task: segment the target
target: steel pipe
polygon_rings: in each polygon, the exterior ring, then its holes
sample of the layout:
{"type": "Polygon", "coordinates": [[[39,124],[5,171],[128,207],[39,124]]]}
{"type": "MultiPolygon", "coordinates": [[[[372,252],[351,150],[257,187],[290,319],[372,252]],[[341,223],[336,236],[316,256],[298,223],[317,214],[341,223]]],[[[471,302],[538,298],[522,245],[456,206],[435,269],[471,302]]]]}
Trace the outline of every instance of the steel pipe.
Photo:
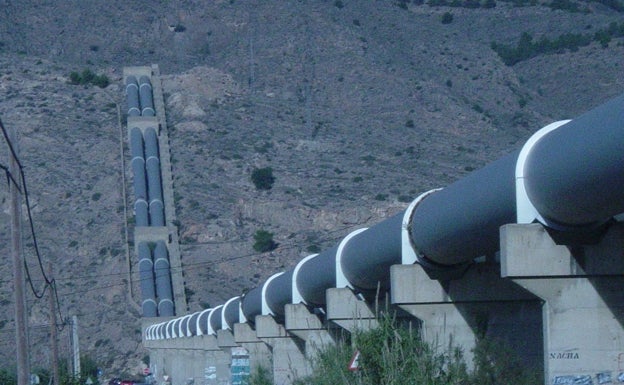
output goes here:
{"type": "Polygon", "coordinates": [[[563,230],[567,228],[589,227],[602,224],[613,216],[624,212],[624,146],[624,94],[587,112],[541,137],[531,148],[524,166],[525,180],[525,187],[530,200],[542,217],[546,220],[545,224],[563,230]]]}
{"type": "Polygon", "coordinates": [[[335,287],[336,281],[336,256],[338,245],[324,251],[313,257],[300,266],[297,276],[296,283],[298,289],[305,302],[313,306],[324,306],[326,303],[325,291],[329,288],[335,287]]]}
{"type": "Polygon", "coordinates": [[[152,256],[148,244],[145,242],[140,242],[138,246],[139,264],[139,268],[140,286],[143,300],[142,301],[142,305],[143,317],[157,317],[157,309],[155,288],[152,256]]]}
{"type": "Polygon", "coordinates": [[[158,241],[154,250],[154,267],[156,286],[156,292],[159,300],[158,307],[159,316],[163,317],[172,316],[174,315],[174,306],[171,281],[170,272],[170,266],[168,256],[167,248],[164,241],[158,241]]]}
{"type": "Polygon", "coordinates": [[[153,101],[152,87],[151,82],[149,76],[144,75],[139,78],[139,93],[141,108],[141,116],[155,116],[155,113],[153,101]]]}
{"type": "Polygon", "coordinates": [[[240,322],[240,297],[234,297],[229,300],[224,304],[222,312],[222,327],[225,329],[233,330],[234,324],[240,322]]]}
{"type": "Polygon", "coordinates": [[[128,108],[128,116],[140,116],[141,114],[139,96],[139,88],[138,83],[136,77],[131,75],[126,78],[126,93],[128,108]]]}
{"type": "Polygon", "coordinates": [[[352,236],[343,246],[339,255],[342,272],[352,287],[359,291],[374,291],[379,287],[383,290],[389,289],[390,271],[390,266],[401,263],[401,231],[403,212],[389,218],[374,226],[352,236]]]}
{"type": "Polygon", "coordinates": [[[209,324],[210,328],[209,329],[209,334],[211,330],[213,332],[210,334],[215,334],[216,336],[217,331],[221,329],[222,327],[222,311],[223,305],[219,305],[210,312],[208,319],[209,324]]]}
{"type": "Polygon", "coordinates": [[[265,301],[271,312],[276,316],[280,318],[284,317],[284,306],[287,304],[292,302],[292,281],[293,269],[292,269],[276,277],[269,282],[265,290],[265,301]]]}

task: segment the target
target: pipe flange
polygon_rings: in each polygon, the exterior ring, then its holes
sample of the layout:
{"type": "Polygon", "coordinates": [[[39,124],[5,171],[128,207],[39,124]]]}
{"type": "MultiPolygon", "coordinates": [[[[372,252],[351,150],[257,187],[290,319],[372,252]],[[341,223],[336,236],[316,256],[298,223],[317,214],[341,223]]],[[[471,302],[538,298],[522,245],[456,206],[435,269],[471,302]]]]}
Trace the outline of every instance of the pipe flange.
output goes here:
{"type": "Polygon", "coordinates": [[[411,240],[410,231],[412,218],[416,208],[425,198],[434,193],[443,189],[441,188],[435,188],[423,193],[413,200],[405,211],[401,228],[401,236],[402,264],[409,264],[420,263],[423,258],[421,254],[411,240]]]}
{"type": "Polygon", "coordinates": [[[532,223],[537,220],[541,223],[550,227],[557,227],[543,218],[531,201],[528,195],[525,185],[526,176],[525,173],[525,165],[532,149],[540,139],[561,126],[567,124],[571,120],[561,120],[548,125],[535,132],[523,146],[519,154],[516,165],[515,174],[516,196],[517,223],[522,224],[527,224],[532,223]]]}
{"type": "Polygon", "coordinates": [[[351,238],[368,229],[369,228],[361,228],[350,233],[344,238],[342,240],[337,248],[335,261],[336,263],[336,288],[347,288],[354,289],[353,285],[350,283],[344,274],[342,267],[342,254],[344,248],[351,238]]]}

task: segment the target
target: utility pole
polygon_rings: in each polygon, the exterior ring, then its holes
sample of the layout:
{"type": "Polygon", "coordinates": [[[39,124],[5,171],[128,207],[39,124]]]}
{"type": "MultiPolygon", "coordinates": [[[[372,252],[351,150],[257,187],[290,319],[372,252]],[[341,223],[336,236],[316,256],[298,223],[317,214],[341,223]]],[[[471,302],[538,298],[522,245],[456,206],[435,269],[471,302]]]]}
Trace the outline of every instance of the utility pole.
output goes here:
{"type": "Polygon", "coordinates": [[[49,300],[50,322],[51,327],[50,332],[51,338],[52,360],[52,370],[53,378],[52,385],[56,384],[56,385],[60,384],[59,367],[59,360],[58,353],[59,355],[57,332],[56,312],[55,299],[55,288],[53,285],[54,281],[53,276],[53,270],[52,263],[49,263],[48,269],[51,283],[49,289],[49,300]]]}
{"type": "Polygon", "coordinates": [[[28,359],[27,342],[27,321],[25,313],[25,295],[24,262],[21,254],[22,246],[20,201],[19,197],[20,191],[20,171],[17,156],[17,142],[15,133],[12,128],[9,132],[9,146],[13,149],[9,155],[9,171],[12,177],[9,184],[10,200],[11,230],[11,248],[13,264],[14,290],[15,316],[16,344],[17,385],[30,385],[30,371],[28,359]]]}
{"type": "Polygon", "coordinates": [[[80,372],[80,352],[79,348],[78,327],[78,320],[75,314],[72,318],[72,340],[73,362],[73,373],[76,378],[80,378],[81,373],[80,372]]]}

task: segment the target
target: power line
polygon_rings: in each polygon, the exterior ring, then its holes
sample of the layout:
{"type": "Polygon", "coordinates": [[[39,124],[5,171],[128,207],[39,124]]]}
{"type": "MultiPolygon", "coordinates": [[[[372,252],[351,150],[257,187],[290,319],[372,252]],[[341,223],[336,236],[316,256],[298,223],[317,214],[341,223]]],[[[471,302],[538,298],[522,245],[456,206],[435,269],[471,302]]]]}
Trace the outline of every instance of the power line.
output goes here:
{"type": "MultiPolygon", "coordinates": [[[[0,164],[0,169],[4,170],[7,178],[7,184],[11,184],[9,183],[13,182],[13,184],[20,194],[22,193],[21,189],[19,185],[8,168],[8,167],[2,164],[0,164]]],[[[0,123],[1,125],[1,121],[0,123]]]]}
{"type": "Polygon", "coordinates": [[[58,293],[56,293],[56,287],[53,283],[47,276],[44,270],[40,251],[38,246],[37,237],[35,230],[30,206],[29,195],[23,166],[17,155],[15,148],[1,119],[0,120],[0,128],[2,131],[5,141],[9,147],[13,160],[18,165],[23,193],[19,188],[19,184],[13,177],[6,167],[3,167],[7,173],[7,178],[10,178],[13,184],[24,197],[28,216],[29,226],[36,255],[40,270],[45,282],[43,290],[39,293],[34,286],[26,260],[23,261],[28,281],[32,292],[37,299],[41,299],[45,294],[47,288],[50,287],[55,293],[55,298],[57,302],[57,307],[61,319],[63,319],[60,310],[61,307],[58,301],[58,293]]]}
{"type": "MultiPolygon", "coordinates": [[[[225,257],[220,259],[190,263],[183,263],[181,267],[177,268],[172,267],[166,268],[159,268],[154,270],[167,269],[174,273],[182,271],[188,268],[210,265],[215,265],[240,259],[263,256],[255,252],[252,253],[245,254],[229,257],[225,257]]],[[[56,277],[55,280],[60,282],[67,281],[71,281],[79,279],[115,277],[120,277],[126,275],[126,272],[116,272],[118,273],[100,274],[94,274],[79,276],[73,275],[70,277],[56,277]]],[[[294,243],[286,243],[280,245],[277,250],[286,250],[299,247],[299,245],[294,243]]],[[[319,239],[320,242],[331,241],[336,241],[344,237],[333,237],[329,238],[319,239]]],[[[72,293],[62,294],[64,296],[96,290],[99,288],[95,288],[84,291],[77,291],[72,293]]],[[[346,226],[339,229],[332,230],[328,233],[333,233],[357,226],[346,226]]],[[[199,244],[193,244],[187,246],[194,247],[203,245],[208,243],[203,243],[199,244]]],[[[118,286],[116,285],[105,286],[100,288],[108,288],[118,286]]],[[[232,243],[232,241],[228,242],[223,242],[223,244],[232,243]]],[[[9,282],[0,280],[0,283],[9,282]]],[[[141,282],[140,278],[137,282],[141,282]]]]}

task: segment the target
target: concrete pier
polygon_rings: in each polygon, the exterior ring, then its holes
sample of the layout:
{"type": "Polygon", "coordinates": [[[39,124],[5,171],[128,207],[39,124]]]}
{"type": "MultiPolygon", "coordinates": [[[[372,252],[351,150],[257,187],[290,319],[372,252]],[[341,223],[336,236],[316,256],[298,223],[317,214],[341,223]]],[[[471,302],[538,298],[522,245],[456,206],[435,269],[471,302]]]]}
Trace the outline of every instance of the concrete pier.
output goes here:
{"type": "Polygon", "coordinates": [[[378,324],[374,310],[367,302],[355,295],[351,289],[347,288],[331,288],[326,291],[327,313],[327,320],[333,322],[349,332],[353,332],[357,330],[363,331],[378,327],[378,324]]]}
{"type": "Polygon", "coordinates": [[[287,304],[285,307],[285,328],[288,333],[297,337],[304,342],[304,354],[308,360],[312,360],[318,352],[327,346],[336,344],[328,325],[323,323],[319,317],[311,313],[305,305],[301,304],[287,304]]]}
{"type": "Polygon", "coordinates": [[[174,385],[184,385],[189,383],[215,385],[229,382],[230,376],[230,355],[218,345],[216,335],[190,337],[173,339],[144,341],[145,347],[150,350],[150,370],[159,384],[166,383],[174,385]]]}
{"type": "Polygon", "coordinates": [[[545,229],[540,224],[512,224],[501,227],[501,273],[543,300],[543,339],[545,384],[597,384],[624,382],[624,274],[624,226],[619,223],[610,228],[606,235],[595,245],[573,247],[557,244],[545,229]]]}
{"type": "Polygon", "coordinates": [[[479,338],[495,339],[501,344],[518,352],[525,363],[531,366],[541,368],[542,355],[541,346],[541,300],[511,281],[500,277],[499,265],[495,263],[475,263],[469,267],[461,278],[445,281],[430,279],[425,270],[419,265],[395,265],[391,267],[391,303],[404,310],[421,321],[421,333],[424,339],[438,349],[445,350],[452,346],[461,348],[468,364],[472,363],[473,351],[479,338]]]}
{"type": "Polygon", "coordinates": [[[287,332],[285,326],[276,322],[272,316],[266,315],[256,316],[256,336],[270,346],[272,357],[273,383],[276,385],[288,385],[298,378],[307,376],[311,372],[310,364],[305,356],[305,343],[301,340],[287,332]]]}
{"type": "Polygon", "coordinates": [[[266,343],[257,337],[255,330],[252,329],[249,323],[236,323],[234,326],[234,330],[233,334],[236,343],[248,351],[250,363],[250,370],[252,375],[257,372],[259,368],[264,368],[271,371],[273,366],[272,360],[272,356],[270,348],[266,343]]]}

